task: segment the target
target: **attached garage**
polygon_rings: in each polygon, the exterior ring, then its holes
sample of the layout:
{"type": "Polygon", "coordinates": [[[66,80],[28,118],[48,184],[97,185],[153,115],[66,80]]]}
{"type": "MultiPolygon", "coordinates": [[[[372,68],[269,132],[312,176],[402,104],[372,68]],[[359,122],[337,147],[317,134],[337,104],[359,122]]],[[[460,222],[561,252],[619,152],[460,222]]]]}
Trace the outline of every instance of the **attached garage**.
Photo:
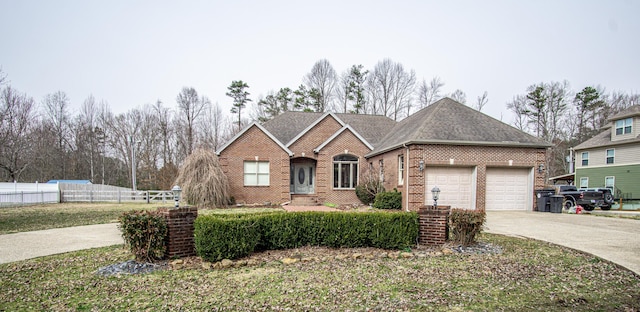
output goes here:
{"type": "Polygon", "coordinates": [[[532,170],[529,168],[487,168],[486,173],[486,195],[485,204],[486,210],[530,210],[532,206],[533,194],[533,185],[532,170]]]}
{"type": "Polygon", "coordinates": [[[447,205],[456,208],[475,209],[475,167],[428,167],[425,169],[426,175],[426,183],[425,196],[426,200],[425,204],[429,205],[433,205],[433,200],[431,190],[434,186],[438,186],[441,191],[437,205],[447,205]]]}

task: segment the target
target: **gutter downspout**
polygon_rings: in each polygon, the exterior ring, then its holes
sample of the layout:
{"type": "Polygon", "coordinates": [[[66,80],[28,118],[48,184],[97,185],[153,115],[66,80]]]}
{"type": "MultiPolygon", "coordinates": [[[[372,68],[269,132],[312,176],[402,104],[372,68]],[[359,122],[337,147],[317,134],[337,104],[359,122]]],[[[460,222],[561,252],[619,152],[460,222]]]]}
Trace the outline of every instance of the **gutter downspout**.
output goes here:
{"type": "Polygon", "coordinates": [[[411,167],[406,165],[411,163],[410,162],[409,147],[404,143],[403,142],[403,147],[405,147],[406,160],[404,165],[406,170],[402,173],[406,175],[405,182],[405,186],[406,208],[406,212],[410,212],[409,205],[409,175],[410,177],[409,170],[407,170],[411,167]]]}

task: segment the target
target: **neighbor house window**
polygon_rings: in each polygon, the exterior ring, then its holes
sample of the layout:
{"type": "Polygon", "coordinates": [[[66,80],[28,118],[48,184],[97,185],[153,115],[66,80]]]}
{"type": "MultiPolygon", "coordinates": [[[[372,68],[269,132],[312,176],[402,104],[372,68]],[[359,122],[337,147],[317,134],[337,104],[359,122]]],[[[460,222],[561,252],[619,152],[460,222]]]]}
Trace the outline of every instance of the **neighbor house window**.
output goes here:
{"type": "Polygon", "coordinates": [[[606,164],[613,164],[614,162],[615,154],[615,150],[613,149],[607,149],[606,152],[606,164]]]}
{"type": "Polygon", "coordinates": [[[403,185],[404,183],[404,155],[399,155],[398,158],[398,183],[399,185],[403,185]]]}
{"type": "Polygon", "coordinates": [[[244,161],[244,186],[269,186],[269,179],[270,181],[269,172],[269,161],[244,161]]]}
{"type": "Polygon", "coordinates": [[[613,176],[609,176],[605,177],[605,187],[611,189],[613,191],[615,184],[615,177],[613,176]]]}
{"type": "Polygon", "coordinates": [[[384,160],[380,159],[382,160],[379,160],[379,178],[381,182],[384,182],[384,160]]]}
{"type": "Polygon", "coordinates": [[[632,125],[633,119],[631,118],[621,120],[617,120],[615,124],[616,126],[616,135],[619,135],[628,134],[632,132],[632,125]]]}
{"type": "Polygon", "coordinates": [[[589,153],[588,152],[584,152],[580,155],[582,155],[582,166],[588,166],[589,157],[589,153]]]}
{"type": "Polygon", "coordinates": [[[588,184],[589,178],[587,177],[581,177],[580,180],[580,188],[588,188],[588,184]]]}
{"type": "Polygon", "coordinates": [[[338,155],[333,158],[334,180],[333,187],[339,189],[354,189],[358,182],[358,158],[354,156],[350,155],[338,155]]]}

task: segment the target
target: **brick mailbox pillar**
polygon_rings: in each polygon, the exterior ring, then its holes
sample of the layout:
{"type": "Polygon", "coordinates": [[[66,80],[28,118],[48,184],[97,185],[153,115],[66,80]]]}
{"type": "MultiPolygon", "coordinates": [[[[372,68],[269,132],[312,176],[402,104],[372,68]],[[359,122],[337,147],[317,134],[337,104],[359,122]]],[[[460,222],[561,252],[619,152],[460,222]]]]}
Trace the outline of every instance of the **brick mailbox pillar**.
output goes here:
{"type": "Polygon", "coordinates": [[[439,206],[435,207],[432,205],[427,205],[422,207],[418,210],[419,220],[419,237],[418,242],[422,245],[436,246],[443,245],[448,239],[449,228],[448,227],[449,216],[451,208],[450,206],[439,206]]]}
{"type": "Polygon", "coordinates": [[[194,221],[196,218],[198,213],[196,207],[170,208],[163,207],[158,209],[158,213],[164,217],[167,223],[167,229],[168,231],[165,243],[167,247],[166,254],[166,258],[176,258],[194,256],[196,255],[194,241],[194,221]]]}

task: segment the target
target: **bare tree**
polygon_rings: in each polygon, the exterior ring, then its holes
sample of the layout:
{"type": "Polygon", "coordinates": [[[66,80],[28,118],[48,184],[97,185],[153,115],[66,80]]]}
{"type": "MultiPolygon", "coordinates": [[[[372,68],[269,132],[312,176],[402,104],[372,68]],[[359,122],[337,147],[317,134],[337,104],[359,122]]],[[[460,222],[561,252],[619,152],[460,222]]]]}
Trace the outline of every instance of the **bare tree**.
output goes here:
{"type": "Polygon", "coordinates": [[[466,106],[466,93],[459,89],[457,89],[452,93],[450,94],[450,98],[462,104],[465,104],[466,106]]]}
{"type": "Polygon", "coordinates": [[[528,115],[529,113],[526,102],[527,101],[526,96],[522,95],[517,95],[513,97],[511,102],[507,103],[507,108],[514,113],[516,118],[514,122],[514,126],[520,130],[527,132],[528,128],[528,115]]]}
{"type": "Polygon", "coordinates": [[[410,110],[410,107],[416,79],[414,70],[406,72],[400,63],[395,63],[390,59],[385,59],[377,63],[372,72],[368,77],[367,84],[370,106],[368,112],[375,114],[381,114],[396,120],[402,118],[401,114],[404,109],[410,110]]]}
{"type": "Polygon", "coordinates": [[[477,97],[477,101],[475,107],[478,111],[481,111],[488,102],[488,93],[486,90],[481,96],[477,97]]]}
{"type": "Polygon", "coordinates": [[[440,99],[442,97],[440,96],[441,88],[445,85],[440,78],[436,76],[431,79],[428,84],[424,78],[418,89],[418,101],[421,109],[427,106],[440,99]]]}
{"type": "Polygon", "coordinates": [[[224,119],[223,118],[222,111],[218,103],[209,106],[206,110],[202,120],[199,125],[200,129],[199,132],[202,137],[200,140],[202,147],[215,151],[221,145],[220,143],[223,126],[224,119]]]}
{"type": "Polygon", "coordinates": [[[323,59],[316,62],[313,66],[310,73],[307,74],[303,79],[303,81],[309,90],[317,90],[318,94],[318,100],[315,109],[316,112],[323,112],[333,110],[332,99],[335,87],[338,79],[336,72],[328,60],[323,59]]]}
{"type": "Polygon", "coordinates": [[[161,138],[161,151],[162,149],[161,157],[162,161],[161,166],[162,167],[169,163],[174,163],[173,152],[174,151],[172,141],[175,132],[172,126],[173,114],[169,108],[164,106],[160,100],[157,100],[153,108],[156,115],[157,120],[159,129],[159,134],[161,138]]]}
{"type": "Polygon", "coordinates": [[[203,97],[199,98],[198,94],[194,88],[184,87],[181,92],[177,97],[177,101],[180,113],[178,118],[180,119],[183,124],[182,127],[183,133],[181,133],[182,138],[178,141],[183,144],[184,157],[188,156],[193,150],[195,146],[196,132],[196,125],[200,117],[206,110],[210,104],[209,98],[203,97]]]}
{"type": "Polygon", "coordinates": [[[70,123],[70,117],[68,109],[69,103],[69,99],[65,92],[59,91],[52,94],[46,95],[43,102],[45,117],[45,121],[56,139],[56,145],[53,150],[52,160],[60,167],[55,176],[58,179],[67,179],[68,154],[72,146],[72,133],[70,123]]]}
{"type": "Polygon", "coordinates": [[[0,101],[0,168],[6,171],[8,177],[13,181],[19,181],[22,173],[30,164],[33,159],[32,142],[31,134],[36,117],[34,100],[27,96],[16,91],[10,87],[7,87],[2,90],[0,101]]]}

